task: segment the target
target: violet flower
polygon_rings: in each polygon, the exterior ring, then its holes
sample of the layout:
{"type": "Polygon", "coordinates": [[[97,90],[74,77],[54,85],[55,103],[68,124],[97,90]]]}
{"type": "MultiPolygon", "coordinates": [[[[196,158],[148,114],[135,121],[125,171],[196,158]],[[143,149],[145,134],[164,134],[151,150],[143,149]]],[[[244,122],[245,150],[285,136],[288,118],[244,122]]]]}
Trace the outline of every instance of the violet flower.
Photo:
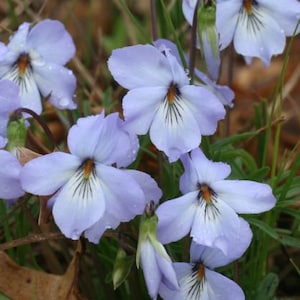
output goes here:
{"type": "Polygon", "coordinates": [[[150,129],[150,138],[154,145],[168,156],[170,162],[176,161],[181,155],[200,145],[202,135],[210,135],[215,132],[218,121],[224,117],[225,113],[224,108],[210,90],[206,88],[189,84],[189,79],[185,71],[167,47],[157,48],[151,45],[137,45],[114,50],[108,62],[109,69],[116,81],[124,87],[129,90],[123,99],[123,107],[127,131],[139,134],[146,134],[150,129]]]}
{"type": "MultiPolygon", "coordinates": [[[[220,249],[227,255],[230,244],[239,244],[239,232],[241,228],[247,226],[245,221],[236,214],[239,213],[260,213],[271,209],[275,204],[276,200],[269,185],[247,180],[226,180],[225,178],[230,175],[231,170],[230,166],[221,162],[214,162],[207,159],[199,148],[192,150],[191,154],[187,154],[181,157],[185,170],[180,179],[180,189],[183,195],[175,199],[170,200],[163,203],[158,207],[156,212],[159,218],[158,229],[158,238],[164,244],[176,241],[190,233],[191,237],[196,243],[211,247],[215,247],[220,249]]],[[[245,236],[243,238],[250,240],[251,236],[245,236]]]]}
{"type": "Polygon", "coordinates": [[[0,62],[0,78],[14,81],[20,88],[21,106],[31,109],[39,114],[42,110],[41,99],[40,93],[44,97],[50,96],[49,101],[58,108],[63,109],[74,109],[76,105],[73,100],[76,83],[76,79],[71,70],[63,66],[74,56],[75,50],[74,44],[72,39],[61,22],[53,20],[44,20],[31,27],[30,23],[23,23],[11,37],[7,46],[7,50],[0,62]]]}
{"type": "Polygon", "coordinates": [[[216,15],[216,22],[217,30],[220,35],[220,43],[221,49],[225,48],[233,41],[235,49],[238,53],[246,57],[246,61],[249,63],[253,57],[257,57],[261,59],[265,66],[269,65],[272,56],[282,53],[285,47],[286,40],[286,36],[291,36],[295,29],[300,16],[300,3],[296,0],[279,0],[275,1],[271,0],[217,0],[216,15]]]}
{"type": "MultiPolygon", "coordinates": [[[[39,157],[28,162],[22,170],[21,179],[23,188],[30,193],[38,195],[52,195],[49,204],[52,208],[54,219],[56,223],[65,236],[74,239],[78,239],[82,233],[101,220],[108,227],[114,227],[118,223],[129,220],[142,213],[146,204],[146,196],[140,185],[131,174],[118,167],[127,167],[135,158],[139,147],[137,137],[129,135],[123,128],[123,122],[116,112],[105,117],[103,113],[96,116],[91,116],[79,119],[76,125],[71,128],[68,135],[68,146],[71,153],[56,152],[39,157]]],[[[151,178],[145,174],[145,178],[151,178]]],[[[103,232],[98,235],[99,239],[103,232]]]]}
{"type": "MultiPolygon", "coordinates": [[[[213,80],[209,78],[206,74],[195,68],[194,73],[195,76],[194,80],[194,84],[197,85],[203,86],[209,89],[218,99],[224,106],[233,107],[234,92],[227,86],[218,84],[213,80]]],[[[172,42],[166,39],[159,39],[154,41],[154,45],[158,48],[164,46],[170,49],[171,54],[175,56],[181,65],[181,59],[176,45],[172,42]]],[[[190,62],[186,54],[184,58],[187,64],[190,62]]]]}
{"type": "Polygon", "coordinates": [[[1,90],[0,97],[0,148],[4,148],[7,143],[7,126],[9,119],[11,113],[15,110],[21,106],[21,101],[19,97],[19,90],[18,86],[14,83],[8,80],[0,80],[0,92],[1,90]]]}
{"type": "Polygon", "coordinates": [[[180,291],[170,290],[166,285],[162,284],[159,291],[161,297],[165,300],[233,300],[245,300],[245,295],[241,288],[233,281],[221,274],[214,271],[215,268],[227,265],[242,255],[240,248],[233,248],[229,256],[225,256],[218,248],[212,248],[192,243],[190,249],[190,263],[173,263],[179,283],[180,291]]]}
{"type": "Polygon", "coordinates": [[[173,267],[172,262],[164,247],[157,239],[156,232],[157,222],[157,218],[156,214],[151,216],[145,216],[141,221],[139,233],[138,248],[137,247],[136,262],[138,268],[141,263],[143,271],[145,280],[149,295],[153,299],[157,299],[158,292],[159,288],[162,283],[166,285],[169,289],[174,290],[178,290],[179,288],[174,268],[173,267]]]}
{"type": "Polygon", "coordinates": [[[4,150],[0,150],[0,166],[1,164],[0,173],[0,198],[7,200],[11,202],[20,197],[25,193],[21,186],[20,179],[20,174],[22,167],[19,161],[14,155],[9,152],[4,150]]]}

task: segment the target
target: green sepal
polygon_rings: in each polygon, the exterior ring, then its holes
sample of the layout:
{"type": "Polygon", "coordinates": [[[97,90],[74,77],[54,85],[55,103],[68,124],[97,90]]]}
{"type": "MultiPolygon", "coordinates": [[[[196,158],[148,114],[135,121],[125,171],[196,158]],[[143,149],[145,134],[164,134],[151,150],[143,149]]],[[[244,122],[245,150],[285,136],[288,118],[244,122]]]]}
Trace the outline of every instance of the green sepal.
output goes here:
{"type": "Polygon", "coordinates": [[[113,285],[115,290],[125,281],[130,273],[134,260],[134,256],[128,256],[124,250],[120,248],[117,253],[113,268],[112,275],[113,285]]]}
{"type": "Polygon", "coordinates": [[[17,119],[19,120],[14,120],[9,122],[7,128],[7,136],[8,142],[6,148],[8,151],[13,152],[15,151],[16,147],[24,147],[26,142],[26,136],[27,130],[24,119],[17,119]]]}
{"type": "Polygon", "coordinates": [[[214,57],[218,57],[218,35],[217,33],[215,24],[216,20],[216,8],[214,5],[210,6],[205,6],[205,5],[199,7],[197,15],[198,19],[198,24],[197,28],[200,45],[203,50],[203,40],[202,36],[205,34],[208,38],[214,57]]]}

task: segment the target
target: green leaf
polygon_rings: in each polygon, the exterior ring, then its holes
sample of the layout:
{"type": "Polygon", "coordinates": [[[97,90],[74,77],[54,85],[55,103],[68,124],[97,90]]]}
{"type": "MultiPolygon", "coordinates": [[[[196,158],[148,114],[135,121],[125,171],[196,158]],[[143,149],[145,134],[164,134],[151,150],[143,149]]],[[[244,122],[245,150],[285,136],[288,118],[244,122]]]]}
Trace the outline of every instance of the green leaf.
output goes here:
{"type": "Polygon", "coordinates": [[[255,300],[271,300],[275,296],[275,292],[277,288],[279,283],[279,279],[278,276],[274,273],[270,273],[266,275],[261,282],[256,292],[255,300]]]}

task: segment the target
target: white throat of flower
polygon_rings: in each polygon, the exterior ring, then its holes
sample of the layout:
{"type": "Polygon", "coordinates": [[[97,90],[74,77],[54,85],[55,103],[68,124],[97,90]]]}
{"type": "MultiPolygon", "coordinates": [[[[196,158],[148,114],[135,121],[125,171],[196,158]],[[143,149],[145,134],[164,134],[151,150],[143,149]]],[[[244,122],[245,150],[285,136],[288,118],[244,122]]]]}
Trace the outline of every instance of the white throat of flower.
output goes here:
{"type": "Polygon", "coordinates": [[[28,92],[31,88],[33,77],[32,73],[33,73],[31,65],[30,57],[28,53],[21,53],[18,58],[16,62],[12,65],[10,70],[3,76],[3,79],[8,79],[14,82],[19,86],[21,94],[24,94],[28,92]]]}
{"type": "Polygon", "coordinates": [[[218,201],[217,196],[217,194],[206,184],[205,183],[201,184],[199,182],[198,187],[199,192],[198,195],[198,203],[201,208],[204,207],[204,212],[205,220],[210,221],[212,221],[216,219],[220,213],[220,212],[217,206],[218,201]]]}
{"type": "Polygon", "coordinates": [[[243,3],[240,12],[238,22],[242,24],[245,23],[245,27],[247,28],[249,32],[254,34],[261,29],[264,25],[264,19],[260,11],[259,3],[255,0],[243,0],[243,3]]]}
{"type": "Polygon", "coordinates": [[[180,91],[177,85],[173,83],[171,83],[169,87],[168,91],[163,102],[163,108],[164,112],[165,120],[168,125],[178,124],[182,119],[182,112],[184,109],[182,103],[181,103],[183,99],[181,98],[180,91]]]}
{"type": "Polygon", "coordinates": [[[201,299],[201,295],[202,295],[205,288],[206,283],[205,272],[205,266],[200,262],[196,262],[198,263],[194,263],[193,262],[191,271],[179,280],[179,284],[181,291],[185,298],[184,299],[194,300],[195,299],[201,299]]]}
{"type": "Polygon", "coordinates": [[[97,188],[99,184],[99,180],[96,174],[95,168],[94,161],[88,158],[77,170],[71,178],[69,182],[70,183],[70,187],[72,191],[72,195],[74,199],[80,199],[81,203],[83,206],[89,203],[94,197],[94,193],[99,190],[97,188]]]}

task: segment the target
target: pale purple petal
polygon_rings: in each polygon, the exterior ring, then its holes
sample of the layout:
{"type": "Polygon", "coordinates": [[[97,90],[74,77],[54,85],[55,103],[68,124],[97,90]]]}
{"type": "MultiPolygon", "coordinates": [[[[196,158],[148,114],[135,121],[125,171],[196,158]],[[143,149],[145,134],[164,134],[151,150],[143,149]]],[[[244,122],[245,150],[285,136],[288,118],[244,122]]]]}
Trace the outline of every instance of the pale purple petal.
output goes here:
{"type": "Polygon", "coordinates": [[[170,162],[174,162],[183,154],[199,146],[201,139],[201,132],[194,114],[190,111],[189,104],[185,99],[180,99],[178,104],[170,104],[177,107],[174,109],[167,104],[161,104],[153,120],[153,122],[150,128],[150,138],[154,145],[168,156],[170,162]]]}
{"type": "Polygon", "coordinates": [[[221,61],[219,49],[218,36],[215,27],[211,28],[210,27],[201,31],[201,48],[203,52],[205,60],[205,64],[208,72],[210,76],[213,80],[217,80],[219,76],[219,72],[221,61]],[[216,39],[211,39],[212,34],[215,38],[216,39]],[[215,43],[214,45],[211,43],[215,43]]]}
{"type": "Polygon", "coordinates": [[[197,1],[198,0],[183,0],[182,3],[182,7],[183,13],[186,19],[191,26],[193,22],[194,13],[197,1]]]}
{"type": "Polygon", "coordinates": [[[22,24],[21,24],[16,32],[10,37],[8,45],[7,45],[9,52],[13,52],[18,55],[24,52],[26,52],[28,51],[27,42],[28,33],[30,28],[30,23],[26,22],[22,24]]]}
{"type": "Polygon", "coordinates": [[[225,114],[225,110],[223,106],[213,93],[208,89],[204,87],[188,85],[180,89],[182,96],[182,98],[188,100],[188,106],[194,117],[197,120],[198,126],[202,135],[210,135],[215,133],[217,127],[218,121],[224,118],[225,114]]]}
{"type": "Polygon", "coordinates": [[[168,288],[173,289],[179,289],[175,271],[173,267],[172,262],[162,244],[156,244],[156,247],[160,247],[158,248],[160,249],[154,248],[156,256],[156,260],[160,270],[162,274],[162,282],[168,286],[168,288]]]}
{"type": "Polygon", "coordinates": [[[248,223],[243,219],[239,218],[240,221],[239,226],[239,234],[236,240],[232,241],[228,246],[228,251],[226,255],[220,249],[212,247],[204,246],[196,243],[192,241],[190,249],[190,261],[193,262],[202,261],[204,265],[212,269],[219,267],[224,266],[241,257],[249,246],[252,238],[252,232],[248,223]]]}
{"type": "Polygon", "coordinates": [[[144,210],[146,203],[145,196],[142,190],[137,182],[128,174],[125,171],[117,169],[113,167],[107,166],[100,164],[96,164],[96,172],[101,181],[103,191],[105,199],[106,207],[107,212],[117,219],[121,221],[128,221],[137,215],[142,214],[144,210]]]}
{"type": "Polygon", "coordinates": [[[191,161],[190,154],[186,153],[187,154],[182,155],[180,159],[184,167],[184,173],[181,175],[179,184],[180,188],[180,191],[184,194],[188,193],[192,191],[196,191],[198,188],[199,179],[198,178],[198,174],[196,169],[194,166],[193,162],[191,161]]]}
{"type": "Polygon", "coordinates": [[[160,50],[161,51],[164,53],[169,63],[171,71],[172,71],[173,82],[175,82],[178,86],[179,88],[186,85],[189,85],[189,79],[186,72],[183,68],[182,66],[175,56],[171,54],[171,50],[170,52],[167,47],[161,47],[160,50]]]}
{"type": "Polygon", "coordinates": [[[124,170],[124,173],[125,172],[135,179],[135,180],[143,191],[147,202],[154,201],[154,203],[158,203],[158,202],[162,195],[162,191],[161,190],[158,186],[155,180],[149,175],[143,172],[136,170],[124,170]]]}
{"type": "Polygon", "coordinates": [[[104,112],[98,115],[85,117],[78,119],[77,123],[70,128],[68,135],[68,146],[71,153],[79,157],[83,160],[89,158],[93,158],[98,143],[104,126],[105,126],[104,116],[104,112]]]}
{"type": "Polygon", "coordinates": [[[234,107],[232,102],[235,96],[234,92],[227,86],[224,86],[220,85],[208,78],[208,76],[196,69],[195,70],[195,76],[198,77],[201,81],[205,83],[207,88],[214,94],[223,105],[226,105],[230,107],[234,107]]]}
{"type": "Polygon", "coordinates": [[[32,65],[34,71],[33,75],[39,89],[41,93],[44,97],[50,95],[49,103],[50,102],[58,108],[63,109],[73,109],[77,107],[74,101],[74,94],[76,86],[76,79],[72,71],[60,65],[47,62],[44,64],[36,64],[33,60],[32,65]]]}
{"type": "Polygon", "coordinates": [[[148,239],[146,239],[141,245],[141,263],[148,292],[152,299],[156,299],[158,292],[159,286],[161,282],[162,276],[162,274],[158,264],[157,264],[155,251],[152,245],[148,239]]]}
{"type": "Polygon", "coordinates": [[[192,151],[190,155],[191,159],[184,162],[185,163],[184,168],[188,163],[192,166],[187,167],[188,171],[193,165],[198,175],[198,182],[204,184],[204,183],[209,185],[213,182],[226,178],[230,174],[231,170],[231,168],[228,164],[221,162],[214,162],[206,158],[202,151],[198,148],[197,148],[192,151]]]}
{"type": "Polygon", "coordinates": [[[63,65],[69,61],[73,57],[75,53],[75,47],[72,38],[65,28],[63,24],[56,20],[52,20],[46,19],[36,24],[30,31],[28,35],[27,44],[29,48],[38,53],[48,62],[63,65]]]}
{"type": "Polygon", "coordinates": [[[99,178],[91,175],[89,179],[83,179],[78,177],[76,172],[69,180],[56,194],[53,207],[53,215],[55,222],[65,236],[72,239],[78,239],[83,232],[97,222],[102,216],[105,210],[105,197],[104,192],[102,189],[102,185],[99,178]]]}
{"type": "Polygon", "coordinates": [[[114,78],[119,84],[128,89],[131,89],[141,87],[151,87],[158,86],[167,87],[172,81],[172,73],[167,58],[157,49],[151,45],[134,45],[136,46],[131,46],[113,50],[112,54],[108,61],[108,67],[114,78]]]}
{"type": "Polygon", "coordinates": [[[234,242],[239,238],[239,227],[240,221],[238,215],[234,211],[234,210],[221,200],[217,200],[217,202],[210,205],[206,204],[199,205],[195,211],[195,215],[193,219],[192,227],[190,235],[196,243],[201,244],[205,246],[214,247],[221,249],[225,255],[230,252],[230,245],[234,242]]]}
{"type": "Polygon", "coordinates": [[[132,163],[135,159],[139,148],[139,142],[137,136],[133,134],[130,134],[125,130],[124,121],[120,119],[118,113],[111,113],[101,120],[101,125],[96,130],[100,132],[97,145],[95,149],[94,156],[95,160],[104,164],[108,165],[115,164],[119,167],[125,167],[132,163]]]}
{"type": "MultiPolygon", "coordinates": [[[[205,268],[205,280],[206,278],[205,284],[207,287],[208,296],[207,300],[213,299],[216,300],[244,300],[245,296],[242,290],[235,282],[224,276],[216,272],[209,269],[205,268]]],[[[204,297],[203,300],[205,299],[204,297]]],[[[201,299],[202,300],[202,296],[201,299]]]]}
{"type": "Polygon", "coordinates": [[[159,241],[165,244],[176,241],[182,238],[189,233],[193,222],[196,210],[196,200],[198,193],[196,190],[196,192],[192,192],[175,199],[164,202],[157,208],[156,213],[158,217],[158,223],[157,232],[159,241]]]}
{"type": "MultiPolygon", "coordinates": [[[[300,5],[299,1],[295,0],[280,0],[276,1],[264,0],[260,0],[259,3],[263,8],[268,10],[268,14],[272,16],[272,17],[279,25],[284,31],[286,36],[290,36],[293,34],[300,16],[300,5]]],[[[298,30],[299,33],[299,27],[298,30]]]]}
{"type": "Polygon", "coordinates": [[[125,127],[128,131],[138,134],[145,134],[149,129],[151,124],[160,104],[164,99],[167,93],[167,87],[144,87],[131,90],[124,96],[123,101],[123,107],[125,119],[126,124],[125,127]]]}
{"type": "Polygon", "coordinates": [[[220,50],[224,49],[230,44],[233,39],[236,28],[236,25],[238,21],[239,15],[240,10],[242,6],[242,0],[232,0],[230,1],[217,1],[216,10],[216,27],[219,34],[220,42],[220,50]]]}
{"type": "Polygon", "coordinates": [[[104,233],[107,229],[116,229],[120,223],[121,222],[106,211],[105,212],[101,218],[94,224],[92,226],[85,230],[84,235],[90,242],[97,244],[104,233]]]}
{"type": "Polygon", "coordinates": [[[276,20],[273,19],[269,14],[258,7],[259,12],[255,12],[260,22],[259,25],[259,30],[256,29],[257,22],[249,24],[248,16],[246,12],[243,13],[243,17],[239,18],[236,29],[233,42],[234,42],[234,46],[237,52],[245,56],[256,57],[260,58],[263,62],[265,66],[269,65],[272,55],[279,54],[283,52],[285,45],[285,35],[284,31],[280,28],[276,20]]]}
{"type": "Polygon", "coordinates": [[[259,213],[267,211],[274,207],[276,202],[276,199],[272,193],[272,190],[270,186],[266,184],[252,181],[242,180],[220,180],[222,181],[217,181],[211,184],[211,188],[217,193],[219,199],[225,202],[231,207],[238,213],[259,213]]]}
{"type": "Polygon", "coordinates": [[[9,200],[17,198],[23,195],[24,191],[21,186],[20,181],[20,174],[22,166],[15,156],[9,152],[4,150],[0,150],[0,166],[1,164],[0,173],[0,198],[9,200]]]}
{"type": "Polygon", "coordinates": [[[71,178],[74,173],[78,168],[82,164],[78,157],[66,153],[60,152],[55,152],[34,159],[25,164],[21,172],[21,183],[24,190],[33,194],[42,195],[49,195],[55,192],[71,178]]]}

